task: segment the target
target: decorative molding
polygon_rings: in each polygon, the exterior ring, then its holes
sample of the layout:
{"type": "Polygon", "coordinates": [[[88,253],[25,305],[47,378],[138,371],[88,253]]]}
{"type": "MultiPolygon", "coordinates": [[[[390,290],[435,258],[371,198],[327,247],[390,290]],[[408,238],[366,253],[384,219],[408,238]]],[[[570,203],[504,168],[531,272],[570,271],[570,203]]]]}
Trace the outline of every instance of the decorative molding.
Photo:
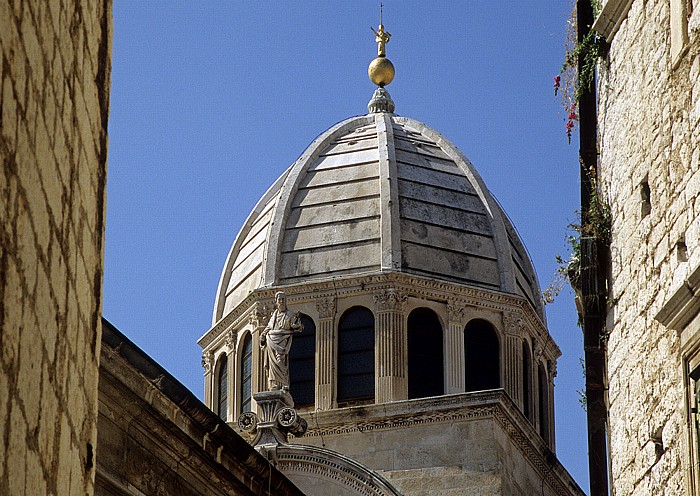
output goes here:
{"type": "Polygon", "coordinates": [[[325,298],[318,298],[316,301],[316,306],[320,319],[329,319],[334,317],[336,312],[336,297],[327,297],[325,298]]]}
{"type": "Polygon", "coordinates": [[[615,34],[624,20],[625,20],[634,0],[607,0],[591,28],[604,37],[608,43],[611,42],[615,34]]]}
{"type": "Polygon", "coordinates": [[[548,360],[547,363],[547,369],[550,382],[553,382],[554,379],[557,375],[557,364],[556,360],[548,360]]]}
{"type": "Polygon", "coordinates": [[[383,292],[374,295],[374,301],[377,312],[395,311],[402,312],[405,308],[406,303],[408,296],[404,293],[398,290],[391,288],[393,289],[388,289],[383,292]]]}

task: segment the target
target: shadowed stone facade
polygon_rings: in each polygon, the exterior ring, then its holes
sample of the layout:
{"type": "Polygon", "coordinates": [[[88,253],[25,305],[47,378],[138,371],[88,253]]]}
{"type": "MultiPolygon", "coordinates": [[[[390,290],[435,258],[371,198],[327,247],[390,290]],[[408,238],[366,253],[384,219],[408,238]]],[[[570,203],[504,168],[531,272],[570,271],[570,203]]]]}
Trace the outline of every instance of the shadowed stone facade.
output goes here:
{"type": "Polygon", "coordinates": [[[698,343],[696,282],[700,260],[700,7],[695,0],[607,0],[595,26],[611,46],[608,54],[598,65],[600,184],[612,208],[612,228],[610,306],[608,316],[609,439],[613,495],[700,495],[698,472],[697,397],[695,391],[698,343]]]}
{"type": "Polygon", "coordinates": [[[94,479],[102,289],[105,186],[107,162],[107,125],[109,101],[112,27],[111,1],[1,1],[0,6],[0,162],[0,382],[0,494],[92,494],[94,479]]]}

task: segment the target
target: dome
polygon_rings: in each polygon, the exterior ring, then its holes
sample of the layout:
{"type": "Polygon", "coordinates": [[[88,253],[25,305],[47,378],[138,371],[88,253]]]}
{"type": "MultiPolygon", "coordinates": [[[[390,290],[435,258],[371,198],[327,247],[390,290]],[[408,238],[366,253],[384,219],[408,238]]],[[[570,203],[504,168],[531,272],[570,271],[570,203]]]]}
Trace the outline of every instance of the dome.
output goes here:
{"type": "Polygon", "coordinates": [[[229,253],[221,276],[212,321],[217,322],[254,290],[265,287],[280,286],[302,282],[383,272],[401,272],[525,297],[544,323],[544,316],[536,274],[519,236],[469,160],[447,139],[421,122],[384,111],[346,119],[321,134],[263,196],[246,220],[229,253]]]}

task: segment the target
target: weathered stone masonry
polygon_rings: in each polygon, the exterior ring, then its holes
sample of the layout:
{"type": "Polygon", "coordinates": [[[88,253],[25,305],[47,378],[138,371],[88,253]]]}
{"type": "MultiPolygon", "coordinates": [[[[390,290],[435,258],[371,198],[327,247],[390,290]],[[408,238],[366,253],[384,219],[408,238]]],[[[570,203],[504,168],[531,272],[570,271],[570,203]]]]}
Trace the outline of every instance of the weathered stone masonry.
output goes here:
{"type": "Polygon", "coordinates": [[[111,0],[81,1],[0,0],[0,249],[0,494],[92,494],[94,482],[94,454],[97,414],[97,391],[103,261],[104,210],[107,157],[107,133],[112,25],[111,0]]]}
{"type": "Polygon", "coordinates": [[[694,441],[690,432],[683,350],[680,333],[660,323],[654,317],[700,262],[700,72],[699,42],[700,6],[693,12],[680,12],[687,7],[676,0],[606,1],[607,11],[620,20],[618,30],[599,22],[610,43],[610,52],[599,66],[599,145],[602,188],[612,207],[612,281],[607,326],[609,334],[608,356],[611,480],[615,495],[697,494],[692,491],[690,452],[694,441]],[[689,27],[683,46],[671,41],[687,18],[689,27]]]}

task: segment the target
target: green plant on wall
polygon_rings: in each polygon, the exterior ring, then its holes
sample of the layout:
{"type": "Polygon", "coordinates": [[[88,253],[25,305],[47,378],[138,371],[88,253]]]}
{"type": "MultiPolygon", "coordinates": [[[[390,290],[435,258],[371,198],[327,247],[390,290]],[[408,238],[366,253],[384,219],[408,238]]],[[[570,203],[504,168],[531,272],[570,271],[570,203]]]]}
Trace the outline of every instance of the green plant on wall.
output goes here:
{"type": "MultiPolygon", "coordinates": [[[[585,34],[580,42],[577,41],[576,20],[576,8],[574,3],[571,14],[567,22],[567,30],[565,44],[566,53],[564,62],[558,74],[554,78],[554,88],[555,96],[561,94],[562,103],[567,115],[566,126],[566,134],[570,144],[572,133],[578,120],[578,115],[577,111],[578,103],[583,92],[591,89],[595,81],[595,72],[598,61],[604,54],[605,44],[602,37],[592,30],[585,34]],[[581,72],[579,79],[579,67],[581,72]]],[[[600,2],[592,1],[594,12],[596,17],[600,10],[600,2]]]]}

